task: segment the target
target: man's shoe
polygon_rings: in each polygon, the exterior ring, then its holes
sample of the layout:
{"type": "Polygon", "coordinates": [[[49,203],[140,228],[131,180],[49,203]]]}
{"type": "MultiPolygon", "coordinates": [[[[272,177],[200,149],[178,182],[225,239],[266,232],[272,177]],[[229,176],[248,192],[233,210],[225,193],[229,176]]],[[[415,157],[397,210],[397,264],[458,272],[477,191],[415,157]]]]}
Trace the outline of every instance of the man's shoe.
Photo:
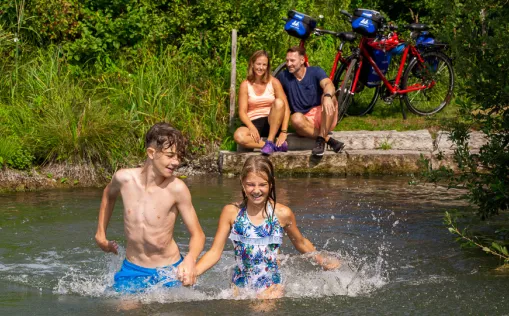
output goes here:
{"type": "Polygon", "coordinates": [[[335,139],[331,137],[330,137],[327,143],[335,153],[339,153],[340,152],[344,149],[345,145],[344,143],[335,139]]]}
{"type": "Polygon", "coordinates": [[[318,136],[315,143],[315,147],[312,150],[312,155],[317,156],[322,156],[324,155],[325,147],[325,140],[324,138],[319,136],[319,138],[318,136]]]}
{"type": "Polygon", "coordinates": [[[274,152],[276,147],[274,143],[271,141],[266,140],[265,144],[261,149],[261,153],[265,155],[270,155],[274,152]]]}
{"type": "Polygon", "coordinates": [[[288,144],[285,140],[285,142],[282,142],[284,143],[280,145],[282,146],[276,146],[275,149],[276,152],[287,152],[288,150],[288,144]]]}

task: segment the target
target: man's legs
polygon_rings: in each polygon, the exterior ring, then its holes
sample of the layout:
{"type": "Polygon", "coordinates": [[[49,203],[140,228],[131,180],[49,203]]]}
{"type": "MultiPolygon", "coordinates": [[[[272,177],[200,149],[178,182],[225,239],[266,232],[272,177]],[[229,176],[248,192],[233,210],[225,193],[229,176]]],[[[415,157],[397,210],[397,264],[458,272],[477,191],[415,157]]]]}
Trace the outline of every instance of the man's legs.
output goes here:
{"type": "Polygon", "coordinates": [[[332,131],[337,124],[337,106],[333,113],[328,115],[323,111],[321,106],[313,107],[307,114],[298,113],[294,113],[291,118],[292,124],[300,136],[316,139],[316,143],[312,153],[319,156],[323,155],[325,150],[325,143],[329,144],[336,153],[343,149],[344,144],[332,138],[328,135],[330,131],[332,131]]]}
{"type": "Polygon", "coordinates": [[[322,110],[320,105],[311,109],[308,113],[304,114],[300,113],[296,113],[292,114],[291,119],[292,125],[295,129],[298,135],[309,138],[314,138],[321,137],[328,141],[329,138],[328,133],[333,130],[337,123],[337,111],[334,111],[332,115],[328,115],[322,110]]]}

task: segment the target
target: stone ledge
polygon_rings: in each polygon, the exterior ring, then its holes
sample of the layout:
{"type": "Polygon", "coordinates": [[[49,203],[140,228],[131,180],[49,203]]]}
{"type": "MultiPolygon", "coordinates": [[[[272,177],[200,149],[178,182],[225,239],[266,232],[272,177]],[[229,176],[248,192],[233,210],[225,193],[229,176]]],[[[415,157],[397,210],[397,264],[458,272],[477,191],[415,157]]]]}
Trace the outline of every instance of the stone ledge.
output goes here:
{"type": "MultiPolygon", "coordinates": [[[[456,147],[449,138],[449,132],[439,131],[435,140],[433,149],[445,152],[453,151],[456,147]]],[[[487,139],[484,133],[476,131],[471,131],[468,144],[470,150],[474,151],[478,151],[483,145],[487,143],[487,139]]]]}
{"type": "MultiPolygon", "coordinates": [[[[431,158],[430,152],[422,151],[378,150],[347,150],[338,154],[328,151],[321,157],[315,157],[311,155],[309,149],[304,151],[295,151],[284,153],[276,153],[269,156],[275,167],[277,173],[284,173],[327,174],[345,175],[372,174],[407,174],[419,171],[419,160],[422,155],[427,158],[431,158]]],[[[226,174],[239,174],[244,163],[247,158],[252,155],[260,155],[256,152],[244,153],[221,151],[219,161],[219,168],[221,173],[226,174]]]]}
{"type": "MultiPolygon", "coordinates": [[[[394,150],[432,151],[434,147],[433,140],[430,134],[427,130],[418,130],[416,131],[406,131],[402,132],[394,131],[338,131],[332,132],[332,137],[345,143],[345,150],[375,150],[384,147],[394,150]]],[[[315,144],[315,140],[298,136],[297,134],[291,133],[287,137],[289,151],[311,150],[315,144]]],[[[237,152],[252,152],[253,150],[246,149],[241,146],[237,146],[237,152]]]]}

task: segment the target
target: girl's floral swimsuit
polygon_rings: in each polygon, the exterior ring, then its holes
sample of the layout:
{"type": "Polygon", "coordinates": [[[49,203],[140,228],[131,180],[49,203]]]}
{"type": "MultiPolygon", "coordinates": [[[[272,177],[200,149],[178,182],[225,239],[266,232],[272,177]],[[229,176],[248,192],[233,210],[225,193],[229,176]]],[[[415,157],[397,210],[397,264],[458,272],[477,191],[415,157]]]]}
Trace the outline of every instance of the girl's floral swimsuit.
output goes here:
{"type": "Polygon", "coordinates": [[[240,210],[233,224],[229,238],[231,239],[234,245],[235,258],[237,265],[234,269],[232,281],[237,287],[244,288],[251,288],[258,291],[266,289],[272,285],[281,283],[281,275],[278,268],[277,259],[278,250],[283,241],[283,229],[274,213],[272,205],[267,202],[267,208],[268,216],[261,225],[257,226],[251,223],[245,207],[240,210]]]}

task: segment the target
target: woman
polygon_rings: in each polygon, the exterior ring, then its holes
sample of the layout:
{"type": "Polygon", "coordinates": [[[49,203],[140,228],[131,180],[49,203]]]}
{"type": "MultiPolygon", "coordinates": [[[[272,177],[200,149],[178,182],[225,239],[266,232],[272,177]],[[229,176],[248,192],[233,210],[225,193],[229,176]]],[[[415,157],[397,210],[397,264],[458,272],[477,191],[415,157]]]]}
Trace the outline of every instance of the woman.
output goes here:
{"type": "Polygon", "coordinates": [[[250,58],[248,68],[248,75],[246,80],[241,83],[239,91],[239,116],[244,126],[240,127],[235,131],[234,140],[239,144],[246,148],[261,148],[262,154],[269,155],[276,151],[281,151],[286,152],[288,148],[286,140],[287,136],[287,130],[290,116],[290,112],[287,100],[279,80],[272,76],[270,70],[270,62],[267,52],[263,50],[258,50],[250,58]],[[265,136],[267,140],[265,142],[260,138],[265,136]]]}

